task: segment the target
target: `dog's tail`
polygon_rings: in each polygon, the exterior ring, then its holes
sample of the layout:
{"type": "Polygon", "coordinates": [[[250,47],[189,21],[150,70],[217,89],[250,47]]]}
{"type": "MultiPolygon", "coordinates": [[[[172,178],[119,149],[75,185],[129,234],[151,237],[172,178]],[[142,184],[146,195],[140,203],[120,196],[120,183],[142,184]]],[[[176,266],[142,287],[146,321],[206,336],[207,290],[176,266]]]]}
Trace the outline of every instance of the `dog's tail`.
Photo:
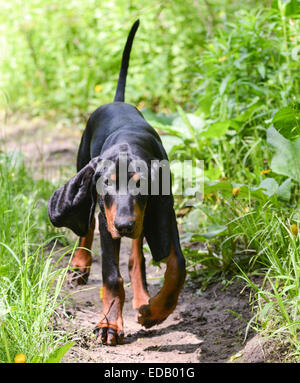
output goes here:
{"type": "Polygon", "coordinates": [[[114,101],[117,101],[124,102],[124,98],[126,81],[127,74],[129,62],[130,54],[134,37],[137,30],[139,26],[139,20],[137,20],[133,25],[128,36],[126,44],[123,53],[121,67],[115,96],[114,101]]]}

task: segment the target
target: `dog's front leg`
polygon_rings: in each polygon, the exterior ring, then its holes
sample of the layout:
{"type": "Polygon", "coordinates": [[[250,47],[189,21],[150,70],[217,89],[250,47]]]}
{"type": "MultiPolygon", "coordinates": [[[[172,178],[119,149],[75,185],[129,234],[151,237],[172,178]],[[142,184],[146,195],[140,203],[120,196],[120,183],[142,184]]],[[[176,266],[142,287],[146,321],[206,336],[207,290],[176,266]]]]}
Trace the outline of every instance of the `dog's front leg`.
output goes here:
{"type": "Polygon", "coordinates": [[[122,344],[124,336],[123,327],[122,311],[125,298],[125,293],[123,285],[123,280],[120,274],[119,267],[119,261],[120,239],[113,239],[110,233],[108,232],[105,219],[102,213],[100,211],[99,218],[99,227],[101,242],[102,268],[103,284],[103,308],[101,317],[96,329],[96,334],[98,335],[98,339],[104,344],[113,345],[122,344]]]}
{"type": "Polygon", "coordinates": [[[129,260],[129,273],[132,287],[133,291],[133,296],[132,305],[134,310],[138,311],[139,308],[144,305],[147,304],[150,298],[147,289],[146,275],[145,264],[145,259],[143,253],[143,237],[142,235],[138,238],[132,240],[132,245],[131,254],[129,260]]]}
{"type": "Polygon", "coordinates": [[[172,242],[169,255],[166,259],[167,266],[164,277],[164,283],[159,293],[150,299],[149,304],[141,306],[139,310],[138,322],[145,327],[148,328],[161,323],[173,312],[177,304],[179,294],[184,284],[186,274],[185,267],[185,260],[181,251],[178,238],[176,238],[174,242],[172,242]]]}

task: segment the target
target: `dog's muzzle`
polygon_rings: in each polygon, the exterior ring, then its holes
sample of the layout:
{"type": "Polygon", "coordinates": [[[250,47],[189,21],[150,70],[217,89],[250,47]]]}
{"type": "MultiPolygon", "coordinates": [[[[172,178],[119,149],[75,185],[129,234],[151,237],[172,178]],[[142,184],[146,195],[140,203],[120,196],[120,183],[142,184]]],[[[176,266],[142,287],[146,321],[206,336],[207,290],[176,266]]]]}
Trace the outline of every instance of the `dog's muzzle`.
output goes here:
{"type": "Polygon", "coordinates": [[[129,236],[133,234],[135,228],[136,222],[135,220],[119,219],[114,222],[115,227],[121,236],[129,236]]]}

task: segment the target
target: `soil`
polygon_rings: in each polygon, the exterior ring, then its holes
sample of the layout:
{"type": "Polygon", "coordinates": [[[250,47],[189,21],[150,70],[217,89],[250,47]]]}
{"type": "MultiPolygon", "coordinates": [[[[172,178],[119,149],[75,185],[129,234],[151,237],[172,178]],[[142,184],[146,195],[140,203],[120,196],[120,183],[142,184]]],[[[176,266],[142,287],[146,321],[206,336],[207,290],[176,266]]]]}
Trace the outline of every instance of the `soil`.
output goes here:
{"type": "MultiPolygon", "coordinates": [[[[125,284],[126,299],[123,313],[125,337],[124,344],[113,347],[102,345],[96,342],[93,330],[100,317],[101,309],[100,291],[101,281],[101,266],[99,252],[99,235],[96,229],[93,251],[93,262],[88,284],[83,287],[66,287],[71,295],[71,300],[68,309],[68,318],[62,316],[58,325],[73,334],[76,343],[64,358],[62,362],[155,362],[159,363],[194,362],[265,362],[273,359],[280,360],[279,356],[274,356],[273,347],[266,347],[266,342],[249,332],[245,344],[244,340],[247,323],[253,315],[249,302],[249,291],[239,280],[235,280],[225,287],[221,282],[211,285],[203,292],[199,283],[187,278],[176,309],[163,323],[148,330],[144,329],[135,321],[135,313],[131,307],[132,294],[129,281],[127,266],[131,243],[129,239],[122,240],[120,260],[120,268],[125,284]]],[[[72,126],[67,122],[53,123],[40,119],[31,120],[19,118],[0,124],[0,137],[7,151],[19,149],[24,153],[26,160],[36,171],[36,177],[45,177],[52,180],[67,179],[75,173],[76,155],[83,125],[72,126]]],[[[164,269],[151,264],[151,254],[146,254],[148,286],[151,297],[157,292],[162,284],[164,269]]]]}
{"type": "MultiPolygon", "coordinates": [[[[128,273],[128,260],[131,244],[129,239],[122,239],[120,262],[120,269],[125,285],[126,298],[123,313],[125,337],[124,344],[113,347],[100,345],[93,334],[93,329],[99,320],[101,312],[100,290],[101,282],[101,265],[99,253],[99,233],[94,240],[93,257],[93,262],[88,284],[84,286],[69,287],[68,289],[72,296],[70,306],[68,310],[71,319],[60,322],[61,327],[70,327],[76,335],[77,342],[63,361],[68,362],[141,362],[156,362],[160,363],[173,362],[224,362],[243,348],[243,341],[246,325],[251,316],[247,291],[241,292],[243,285],[236,280],[226,288],[220,283],[210,286],[206,291],[202,292],[200,287],[188,279],[180,296],[176,310],[160,325],[147,330],[135,321],[135,313],[131,306],[132,293],[128,273]]],[[[160,268],[151,264],[151,254],[146,254],[148,287],[151,297],[157,293],[162,283],[165,265],[160,268]]]]}

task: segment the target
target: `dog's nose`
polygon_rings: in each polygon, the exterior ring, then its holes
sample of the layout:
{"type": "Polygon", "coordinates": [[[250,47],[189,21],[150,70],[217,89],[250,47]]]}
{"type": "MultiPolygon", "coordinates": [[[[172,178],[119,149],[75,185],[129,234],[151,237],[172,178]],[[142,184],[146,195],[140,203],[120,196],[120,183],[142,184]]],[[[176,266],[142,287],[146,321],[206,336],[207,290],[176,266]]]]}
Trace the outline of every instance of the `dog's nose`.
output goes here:
{"type": "Polygon", "coordinates": [[[135,225],[135,221],[133,220],[127,220],[125,219],[121,220],[121,219],[115,221],[115,227],[121,235],[126,235],[131,234],[134,229],[135,225]]]}

